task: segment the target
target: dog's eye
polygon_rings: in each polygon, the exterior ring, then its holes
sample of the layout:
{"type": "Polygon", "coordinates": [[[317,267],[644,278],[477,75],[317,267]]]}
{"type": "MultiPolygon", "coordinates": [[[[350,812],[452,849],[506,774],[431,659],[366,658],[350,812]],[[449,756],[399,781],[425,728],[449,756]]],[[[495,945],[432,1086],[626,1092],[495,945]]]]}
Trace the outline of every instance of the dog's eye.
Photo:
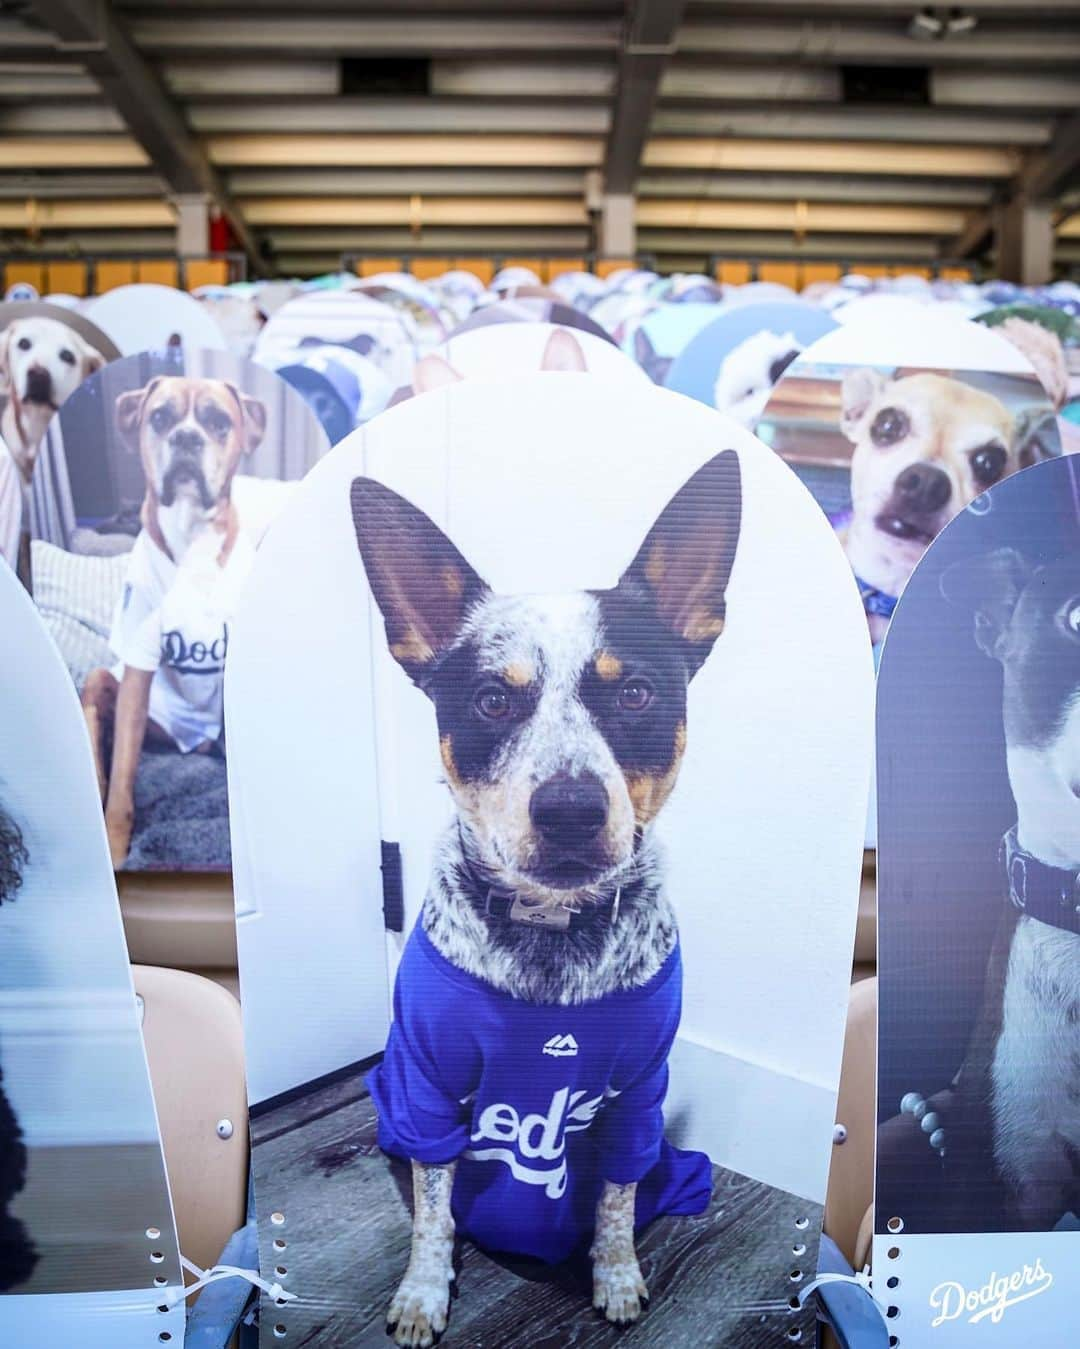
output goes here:
{"type": "Polygon", "coordinates": [[[875,417],[870,429],[870,437],[877,446],[892,446],[906,437],[910,431],[910,421],[905,412],[895,407],[885,407],[875,417]]]}
{"type": "Polygon", "coordinates": [[[26,351],[30,349],[32,345],[32,343],[30,339],[24,336],[18,340],[17,344],[18,350],[26,351]]]}
{"type": "Polygon", "coordinates": [[[620,688],[617,697],[617,703],[620,710],[635,713],[644,711],[651,705],[655,697],[654,689],[648,681],[642,678],[634,678],[626,681],[620,688]]]}
{"type": "Polygon", "coordinates": [[[988,487],[999,480],[1003,475],[1007,460],[1007,452],[1001,444],[991,443],[975,451],[971,457],[972,470],[976,481],[984,487],[988,487]]]}
{"type": "Polygon", "coordinates": [[[60,360],[65,363],[74,366],[76,363],[76,358],[74,354],[71,350],[65,348],[60,350],[59,355],[60,360]]]}
{"type": "Polygon", "coordinates": [[[149,419],[152,429],[158,433],[162,433],[167,430],[171,423],[171,417],[167,407],[162,406],[155,409],[151,414],[149,419]]]}
{"type": "Polygon", "coordinates": [[[474,703],[477,710],[482,717],[489,720],[499,720],[509,715],[513,709],[513,703],[510,693],[505,689],[495,685],[482,688],[475,696],[474,703]]]}
{"type": "Polygon", "coordinates": [[[213,411],[206,414],[204,422],[208,430],[215,436],[224,437],[231,428],[231,423],[228,417],[220,412],[213,411]]]}

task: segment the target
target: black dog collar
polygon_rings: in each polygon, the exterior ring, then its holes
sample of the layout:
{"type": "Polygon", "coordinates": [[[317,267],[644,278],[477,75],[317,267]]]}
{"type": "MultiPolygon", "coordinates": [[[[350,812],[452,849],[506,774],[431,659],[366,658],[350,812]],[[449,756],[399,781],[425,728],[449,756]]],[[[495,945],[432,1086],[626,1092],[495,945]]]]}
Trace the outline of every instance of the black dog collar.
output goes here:
{"type": "Polygon", "coordinates": [[[613,924],[618,916],[622,887],[616,886],[581,912],[566,906],[553,907],[531,897],[519,895],[515,890],[492,884],[476,871],[468,859],[463,840],[460,869],[483,904],[485,916],[556,930],[569,930],[584,926],[599,910],[610,909],[609,919],[613,924]]]}
{"type": "Polygon", "coordinates": [[[622,891],[618,887],[601,901],[590,903],[586,910],[580,911],[564,905],[554,908],[540,900],[496,887],[489,887],[486,892],[485,913],[489,916],[555,930],[572,930],[582,926],[600,909],[610,909],[609,920],[613,924],[617,919],[622,891]]]}
{"type": "Polygon", "coordinates": [[[1005,866],[1008,897],[1013,906],[1020,912],[1056,928],[1080,935],[1080,871],[1052,867],[1019,847],[1016,825],[1005,834],[1001,847],[1002,858],[1005,866]]]}

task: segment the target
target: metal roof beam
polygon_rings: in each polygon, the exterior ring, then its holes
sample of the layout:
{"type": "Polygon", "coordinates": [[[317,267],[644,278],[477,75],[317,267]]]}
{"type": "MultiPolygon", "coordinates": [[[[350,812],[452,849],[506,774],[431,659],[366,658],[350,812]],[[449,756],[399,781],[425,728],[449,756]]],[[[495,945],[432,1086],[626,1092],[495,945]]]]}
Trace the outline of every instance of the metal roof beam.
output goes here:
{"type": "Polygon", "coordinates": [[[100,85],[104,96],[118,112],[171,192],[177,195],[204,194],[223,212],[255,268],[263,269],[257,244],[220,178],[159,79],[117,23],[108,0],[89,5],[77,0],[31,0],[32,10],[53,33],[61,47],[76,54],[100,85]]]}
{"type": "MultiPolygon", "coordinates": [[[[1031,156],[1011,181],[1001,203],[1002,208],[1015,207],[1021,203],[1035,204],[1053,202],[1080,176],[1080,111],[1073,113],[1061,122],[1049,145],[1040,152],[1031,156]]],[[[973,213],[950,247],[954,256],[965,257],[977,252],[995,231],[995,217],[992,211],[983,210],[973,213]]]]}
{"type": "Polygon", "coordinates": [[[604,163],[604,191],[616,195],[633,192],[640,169],[643,150],[649,134],[653,113],[667,60],[673,51],[687,0],[629,0],[627,23],[618,55],[616,89],[604,163]]]}
{"type": "Polygon", "coordinates": [[[1032,200],[1051,201],[1080,174],[1080,111],[1076,111],[1060,123],[1049,145],[1039,154],[1033,157],[1021,172],[1017,184],[1018,194],[1032,200]]]}
{"type": "Polygon", "coordinates": [[[38,200],[92,198],[106,198],[110,199],[160,197],[164,191],[163,184],[153,173],[142,171],[127,173],[71,173],[47,174],[32,171],[0,174],[0,199],[24,200],[30,198],[38,200]]]}

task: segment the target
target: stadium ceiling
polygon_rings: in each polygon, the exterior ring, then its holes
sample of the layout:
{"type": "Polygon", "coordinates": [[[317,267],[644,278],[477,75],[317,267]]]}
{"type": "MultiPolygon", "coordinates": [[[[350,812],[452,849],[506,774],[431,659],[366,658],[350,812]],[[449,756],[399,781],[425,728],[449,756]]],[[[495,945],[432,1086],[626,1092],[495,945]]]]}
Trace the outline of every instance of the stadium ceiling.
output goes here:
{"type": "Polygon", "coordinates": [[[993,245],[995,213],[1017,200],[1052,206],[1058,262],[1080,263],[1080,0],[977,0],[960,8],[869,0],[625,0],[386,0],[382,1],[206,0],[0,0],[0,252],[169,254],[175,250],[177,199],[199,193],[229,219],[239,245],[273,271],[308,273],[334,267],[342,253],[527,255],[594,252],[605,193],[632,194],[637,249],[665,266],[698,267],[711,255],[927,262],[984,252],[993,245]]]}

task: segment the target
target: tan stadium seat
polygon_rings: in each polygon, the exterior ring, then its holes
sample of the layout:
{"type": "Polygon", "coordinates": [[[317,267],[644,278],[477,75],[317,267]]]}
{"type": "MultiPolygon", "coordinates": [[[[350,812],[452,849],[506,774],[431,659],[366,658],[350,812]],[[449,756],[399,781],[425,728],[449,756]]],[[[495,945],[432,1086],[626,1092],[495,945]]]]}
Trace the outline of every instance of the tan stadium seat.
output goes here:
{"type": "Polygon", "coordinates": [[[876,1121],[876,1056],[877,978],[869,977],[851,985],[838,1100],[837,1121],[847,1131],[843,1142],[836,1142],[833,1148],[825,1210],[824,1229],[855,1269],[862,1268],[857,1259],[860,1231],[873,1200],[876,1121]]]}
{"type": "Polygon", "coordinates": [[[876,970],[877,918],[876,877],[876,853],[868,848],[864,853],[862,877],[860,889],[856,929],[854,961],[856,978],[864,978],[876,970]]]}
{"type": "Polygon", "coordinates": [[[204,1269],[216,1263],[227,1240],[245,1221],[247,1205],[248,1127],[241,1016],[238,1001],[216,982],[181,970],[134,965],[134,985],[143,1003],[143,1031],[182,1254],[204,1269]]]}
{"type": "Polygon", "coordinates": [[[238,994],[237,962],[232,879],[230,873],[157,872],[120,872],[117,876],[122,916],[129,953],[133,962],[198,972],[238,994]]]}

